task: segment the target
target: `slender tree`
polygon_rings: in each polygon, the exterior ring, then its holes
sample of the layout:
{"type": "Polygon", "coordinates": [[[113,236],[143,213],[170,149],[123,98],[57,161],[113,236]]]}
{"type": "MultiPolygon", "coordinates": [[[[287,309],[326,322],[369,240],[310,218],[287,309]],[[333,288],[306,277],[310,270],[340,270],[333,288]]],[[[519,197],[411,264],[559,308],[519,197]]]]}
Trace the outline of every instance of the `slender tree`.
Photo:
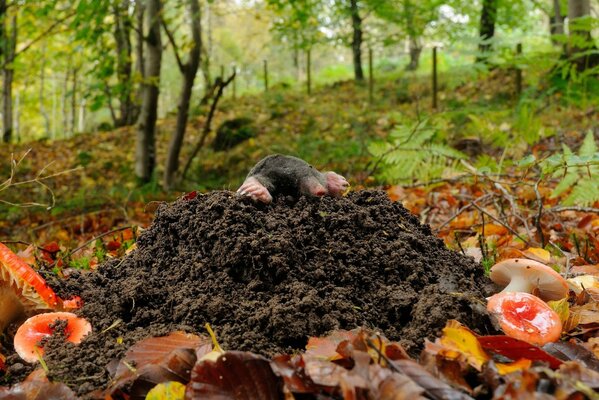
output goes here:
{"type": "Polygon", "coordinates": [[[201,23],[200,6],[198,0],[187,0],[187,3],[190,16],[190,28],[192,35],[192,43],[188,55],[188,60],[184,64],[180,56],[178,48],[173,35],[169,30],[165,22],[164,27],[172,46],[179,69],[183,77],[178,107],[177,121],[175,131],[171,137],[168,150],[163,183],[164,189],[168,190],[172,189],[175,179],[175,175],[179,167],[179,156],[185,133],[187,124],[193,85],[200,64],[201,46],[201,23]]]}
{"type": "Polygon", "coordinates": [[[576,65],[578,71],[583,71],[599,65],[599,53],[591,34],[591,24],[587,22],[590,17],[590,0],[568,0],[569,39],[567,50],[567,55],[572,62],[576,65]]]}
{"type": "Polygon", "coordinates": [[[13,109],[12,90],[14,75],[14,62],[16,54],[17,30],[17,16],[15,12],[10,18],[10,28],[7,27],[6,5],[4,7],[2,30],[3,47],[2,52],[4,56],[2,62],[3,90],[3,140],[6,144],[11,141],[13,132],[13,109]]]}
{"type": "Polygon", "coordinates": [[[133,80],[132,79],[132,59],[131,30],[131,17],[129,14],[129,0],[118,0],[113,3],[114,27],[114,37],[116,45],[116,51],[117,55],[116,60],[117,67],[118,89],[120,109],[120,114],[115,122],[115,126],[121,126],[132,125],[135,121],[136,116],[135,114],[132,93],[133,80]]]}
{"type": "Polygon", "coordinates": [[[497,0],[483,0],[482,5],[479,28],[479,50],[480,54],[477,58],[477,62],[486,62],[488,58],[488,53],[492,50],[492,46],[490,42],[494,36],[497,17],[497,0]]]}
{"type": "Polygon", "coordinates": [[[140,182],[145,183],[151,181],[156,162],[156,153],[155,134],[158,106],[160,74],[162,58],[162,47],[160,21],[162,4],[160,0],[147,0],[145,8],[147,27],[147,32],[144,36],[146,57],[144,61],[145,67],[143,83],[143,90],[141,110],[137,126],[137,138],[135,172],[140,182]]]}
{"type": "Polygon", "coordinates": [[[354,73],[356,81],[364,81],[364,75],[362,67],[362,53],[361,49],[363,38],[362,23],[362,19],[359,12],[358,0],[349,0],[349,10],[351,17],[353,34],[352,35],[352,42],[351,44],[353,57],[354,73]]]}

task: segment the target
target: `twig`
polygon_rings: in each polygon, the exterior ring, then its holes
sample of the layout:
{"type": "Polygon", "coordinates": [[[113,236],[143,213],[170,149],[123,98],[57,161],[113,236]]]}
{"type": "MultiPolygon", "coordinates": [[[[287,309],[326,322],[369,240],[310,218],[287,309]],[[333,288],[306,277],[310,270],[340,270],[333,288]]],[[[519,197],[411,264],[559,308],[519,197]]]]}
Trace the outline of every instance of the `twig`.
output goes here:
{"type": "Polygon", "coordinates": [[[438,232],[444,227],[451,222],[456,218],[462,213],[472,206],[477,202],[489,199],[493,194],[492,193],[488,193],[472,201],[461,208],[452,216],[450,218],[434,229],[436,233],[437,232],[438,232]]]}
{"type": "Polygon", "coordinates": [[[192,153],[188,159],[184,169],[181,175],[181,180],[184,180],[193,160],[196,156],[199,151],[203,146],[206,139],[208,135],[211,131],[211,123],[219,100],[222,95],[224,88],[232,82],[236,75],[236,71],[233,71],[230,77],[226,81],[221,81],[218,85],[218,90],[216,95],[213,101],[209,112],[206,120],[204,124],[203,131],[192,153]]]}
{"type": "Polygon", "coordinates": [[[39,250],[44,250],[44,248],[39,246],[32,243],[27,242],[19,240],[0,240],[1,243],[8,244],[22,244],[28,246],[33,246],[39,250]]]}
{"type": "Polygon", "coordinates": [[[503,226],[514,235],[524,242],[527,246],[530,246],[530,243],[519,234],[512,228],[507,224],[494,216],[474,203],[472,203],[472,206],[476,208],[480,212],[485,214],[491,218],[494,221],[503,226]]]}
{"type": "Polygon", "coordinates": [[[161,22],[164,30],[166,33],[170,43],[171,43],[177,64],[181,72],[184,73],[186,66],[182,61],[179,54],[179,50],[172,33],[168,28],[168,27],[164,18],[161,18],[161,22]]]}
{"type": "Polygon", "coordinates": [[[101,234],[87,241],[73,250],[68,253],[66,257],[70,257],[73,253],[77,252],[85,247],[91,243],[101,238],[116,232],[124,230],[131,228],[133,228],[134,227],[130,225],[122,227],[116,228],[112,230],[101,234]]]}
{"type": "Polygon", "coordinates": [[[588,207],[570,206],[555,206],[557,207],[553,207],[546,210],[548,212],[556,212],[573,211],[580,212],[595,213],[599,214],[599,208],[588,207]]]}
{"type": "Polygon", "coordinates": [[[545,239],[541,224],[541,220],[543,213],[543,202],[539,191],[538,186],[541,180],[540,178],[534,185],[534,189],[538,205],[538,211],[535,217],[535,223],[540,240],[542,249],[545,247],[545,239]]]}

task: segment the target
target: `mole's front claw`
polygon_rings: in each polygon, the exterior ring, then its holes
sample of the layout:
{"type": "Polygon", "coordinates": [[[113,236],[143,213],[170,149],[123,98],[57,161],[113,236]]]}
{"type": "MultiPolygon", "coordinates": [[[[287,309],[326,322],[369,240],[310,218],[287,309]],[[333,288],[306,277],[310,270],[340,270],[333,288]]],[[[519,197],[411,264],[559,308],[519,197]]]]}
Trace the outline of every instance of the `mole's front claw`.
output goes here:
{"type": "Polygon", "coordinates": [[[347,190],[349,188],[349,184],[347,180],[342,176],[334,172],[330,171],[325,174],[326,175],[327,185],[328,191],[331,196],[340,196],[344,194],[347,190]]]}
{"type": "Polygon", "coordinates": [[[272,201],[272,197],[266,187],[260,183],[257,179],[251,177],[247,179],[237,191],[240,195],[244,196],[248,196],[255,201],[259,201],[267,204],[272,201]]]}

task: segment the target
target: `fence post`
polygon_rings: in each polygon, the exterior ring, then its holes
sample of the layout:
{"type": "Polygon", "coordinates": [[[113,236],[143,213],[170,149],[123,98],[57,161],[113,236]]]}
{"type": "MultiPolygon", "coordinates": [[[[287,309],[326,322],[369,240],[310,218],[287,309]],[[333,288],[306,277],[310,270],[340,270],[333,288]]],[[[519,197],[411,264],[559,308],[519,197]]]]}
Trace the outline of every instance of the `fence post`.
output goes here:
{"type": "Polygon", "coordinates": [[[268,91],[268,66],[266,58],[265,60],[263,60],[264,78],[264,87],[265,91],[268,91]]]}
{"type": "Polygon", "coordinates": [[[307,79],[306,83],[307,87],[307,94],[310,95],[311,93],[311,48],[307,48],[306,59],[306,67],[307,79]]]}
{"type": "MultiPolygon", "coordinates": [[[[522,92],[522,71],[517,65],[516,70],[516,78],[515,76],[516,82],[515,81],[516,86],[516,94],[519,98],[522,92]]],[[[521,54],[522,54],[522,44],[518,42],[516,49],[516,54],[517,54],[516,58],[517,62],[519,62],[521,54]]]]}
{"type": "Polygon", "coordinates": [[[234,64],[233,67],[232,66],[234,77],[232,83],[232,89],[233,99],[236,99],[236,79],[237,81],[236,67],[234,64]]]}
{"type": "Polygon", "coordinates": [[[437,95],[438,88],[437,75],[437,46],[433,47],[433,51],[432,56],[433,56],[432,63],[432,107],[435,111],[436,110],[438,106],[437,95]]]}
{"type": "Polygon", "coordinates": [[[373,89],[374,85],[373,72],[373,53],[372,48],[369,47],[368,52],[369,73],[369,103],[373,104],[373,89]]]}

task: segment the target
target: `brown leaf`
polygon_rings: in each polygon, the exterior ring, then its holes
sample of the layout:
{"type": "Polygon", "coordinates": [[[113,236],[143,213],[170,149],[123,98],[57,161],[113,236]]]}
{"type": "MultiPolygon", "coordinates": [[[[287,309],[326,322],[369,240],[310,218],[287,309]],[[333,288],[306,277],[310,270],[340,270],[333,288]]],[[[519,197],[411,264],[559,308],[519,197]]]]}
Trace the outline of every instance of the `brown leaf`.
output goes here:
{"type": "Polygon", "coordinates": [[[302,356],[279,355],[273,358],[270,364],[273,371],[276,375],[282,377],[285,386],[290,392],[301,393],[315,393],[317,388],[313,381],[308,377],[305,371],[305,364],[302,356]]]}
{"type": "Polygon", "coordinates": [[[69,387],[62,383],[58,382],[50,382],[47,378],[43,370],[39,369],[34,371],[22,382],[9,388],[4,387],[0,387],[0,398],[14,400],[49,400],[47,399],[75,400],[78,398],[69,387]]]}
{"type": "Polygon", "coordinates": [[[599,372],[599,359],[587,348],[571,341],[569,342],[558,342],[546,344],[543,348],[546,352],[563,361],[577,361],[586,367],[599,372]]]}
{"type": "Polygon", "coordinates": [[[131,347],[117,367],[114,382],[106,391],[106,395],[113,395],[121,392],[123,388],[127,387],[127,392],[132,399],[138,398],[144,399],[148,391],[161,382],[174,381],[186,384],[190,380],[191,370],[197,359],[195,350],[205,344],[210,343],[210,339],[182,332],[173,332],[167,336],[161,337],[154,337],[143,340],[131,347]]]}
{"type": "Polygon", "coordinates": [[[281,398],[281,382],[274,374],[267,359],[258,355],[247,352],[233,351],[226,351],[216,361],[206,360],[197,362],[192,371],[191,380],[187,387],[185,400],[199,399],[218,400],[232,399],[239,400],[249,400],[258,399],[265,400],[281,398]]]}
{"type": "Polygon", "coordinates": [[[436,400],[462,400],[471,399],[473,398],[464,393],[453,388],[439,379],[435,377],[421,366],[415,362],[410,360],[399,360],[392,363],[395,369],[402,374],[406,375],[418,385],[423,388],[428,396],[436,400]]]}
{"type": "Polygon", "coordinates": [[[423,394],[425,390],[407,376],[391,371],[390,369],[381,367],[380,365],[375,364],[370,366],[370,383],[371,389],[368,396],[370,399],[391,400],[395,400],[412,399],[417,400],[424,399],[423,394]]]}
{"type": "Polygon", "coordinates": [[[581,382],[591,388],[595,389],[599,389],[599,372],[584,367],[581,363],[574,361],[570,361],[565,363],[560,367],[559,372],[562,376],[566,376],[572,380],[581,382]]]}

